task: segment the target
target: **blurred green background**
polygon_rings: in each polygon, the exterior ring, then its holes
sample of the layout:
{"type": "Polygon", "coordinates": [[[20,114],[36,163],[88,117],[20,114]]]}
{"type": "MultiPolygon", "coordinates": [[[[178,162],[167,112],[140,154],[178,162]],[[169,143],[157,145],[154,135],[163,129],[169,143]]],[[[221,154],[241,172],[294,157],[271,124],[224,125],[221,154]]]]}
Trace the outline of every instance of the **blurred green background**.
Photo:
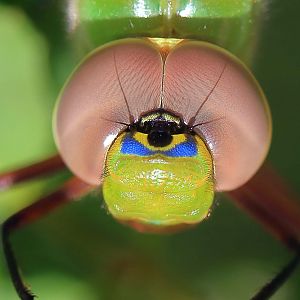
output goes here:
{"type": "MultiPolygon", "coordinates": [[[[191,230],[179,234],[163,236],[140,234],[115,222],[103,209],[100,191],[66,206],[43,219],[19,231],[12,238],[14,249],[26,280],[41,300],[145,299],[202,299],[206,300],[223,299],[247,299],[291,258],[291,254],[267,233],[254,221],[222,195],[217,195],[217,204],[209,220],[191,230]]],[[[59,1],[0,1],[0,171],[37,161],[55,152],[51,128],[51,113],[59,90],[76,63],[69,40],[61,33],[65,16],[59,6],[59,1]]],[[[296,0],[285,1],[273,0],[269,4],[263,19],[263,27],[253,69],[269,100],[273,115],[274,135],[269,158],[285,179],[300,194],[300,139],[299,122],[300,104],[299,97],[300,75],[300,20],[298,14],[300,10],[300,2],[296,0]]],[[[64,172],[50,179],[19,186],[11,191],[0,193],[0,223],[10,215],[61,184],[71,174],[64,172]]],[[[18,299],[10,282],[1,248],[0,255],[0,299],[13,300],[18,299]]],[[[293,276],[272,299],[300,299],[300,269],[293,276]]]]}

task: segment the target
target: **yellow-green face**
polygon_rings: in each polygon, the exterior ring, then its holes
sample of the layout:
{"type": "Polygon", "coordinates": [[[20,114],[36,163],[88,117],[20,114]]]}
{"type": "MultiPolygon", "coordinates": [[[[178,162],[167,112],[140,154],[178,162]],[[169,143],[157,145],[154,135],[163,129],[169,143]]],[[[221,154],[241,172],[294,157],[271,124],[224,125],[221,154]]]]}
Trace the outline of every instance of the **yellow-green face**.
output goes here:
{"type": "Polygon", "coordinates": [[[157,147],[150,145],[147,139],[147,133],[136,132],[124,132],[118,136],[110,148],[107,155],[104,175],[103,188],[104,199],[110,212],[116,219],[124,221],[132,221],[145,224],[163,226],[198,223],[208,215],[213,202],[214,195],[213,180],[213,168],[211,156],[206,146],[199,136],[187,134],[176,134],[172,136],[172,142],[164,147],[157,147]]]}

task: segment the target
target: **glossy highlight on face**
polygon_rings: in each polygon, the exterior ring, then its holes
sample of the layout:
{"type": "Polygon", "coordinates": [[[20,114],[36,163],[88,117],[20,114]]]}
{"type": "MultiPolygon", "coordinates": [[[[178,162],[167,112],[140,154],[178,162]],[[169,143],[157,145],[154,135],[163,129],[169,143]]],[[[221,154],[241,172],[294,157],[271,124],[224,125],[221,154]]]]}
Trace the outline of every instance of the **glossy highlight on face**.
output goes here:
{"type": "Polygon", "coordinates": [[[265,158],[270,142],[271,135],[270,114],[263,93],[253,77],[243,64],[225,50],[207,43],[192,41],[181,41],[164,44],[163,40],[125,39],[100,48],[90,55],[73,74],[62,92],[57,108],[57,115],[55,120],[56,140],[63,158],[74,173],[88,183],[95,185],[103,184],[103,195],[109,212],[117,219],[121,221],[160,226],[176,226],[182,224],[193,224],[199,222],[209,215],[215,191],[232,190],[245,183],[257,170],[265,158]]]}
{"type": "Polygon", "coordinates": [[[117,219],[125,221],[131,221],[160,226],[169,226],[198,223],[208,215],[214,199],[213,176],[213,167],[210,153],[200,137],[188,134],[175,134],[170,145],[159,147],[151,146],[147,139],[147,134],[136,132],[124,132],[113,143],[107,154],[103,182],[103,195],[109,211],[117,219]]]}

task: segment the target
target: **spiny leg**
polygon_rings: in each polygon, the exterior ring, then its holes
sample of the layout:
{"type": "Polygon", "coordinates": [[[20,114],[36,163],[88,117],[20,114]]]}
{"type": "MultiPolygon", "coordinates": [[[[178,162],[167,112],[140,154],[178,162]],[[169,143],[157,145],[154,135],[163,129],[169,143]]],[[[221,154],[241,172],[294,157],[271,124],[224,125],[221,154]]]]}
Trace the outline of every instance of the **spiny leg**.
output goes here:
{"type": "Polygon", "coordinates": [[[282,269],[275,277],[262,288],[261,289],[255,296],[250,299],[252,300],[264,300],[268,299],[273,296],[276,292],[287,280],[291,275],[298,265],[300,260],[300,252],[298,252],[296,256],[283,268],[282,269]]]}
{"type": "Polygon", "coordinates": [[[42,161],[23,168],[1,174],[0,175],[0,191],[7,189],[12,186],[16,184],[42,176],[45,176],[58,171],[65,169],[66,167],[60,156],[56,154],[56,156],[51,157],[42,161]]]}
{"type": "Polygon", "coordinates": [[[300,259],[300,207],[299,202],[280,177],[271,167],[265,164],[253,178],[243,186],[236,190],[228,193],[231,199],[240,207],[250,214],[258,221],[269,231],[283,242],[287,247],[296,252],[295,258],[288,264],[268,283],[251,299],[260,300],[269,299],[281,286],[288,279],[299,263],[300,259]]]}
{"type": "Polygon", "coordinates": [[[33,294],[30,291],[25,285],[22,280],[14,254],[9,239],[11,233],[21,227],[41,218],[60,206],[84,195],[94,188],[75,177],[64,184],[62,188],[43,198],[13,215],[4,222],[2,226],[2,236],[4,253],[12,280],[19,297],[23,300],[29,300],[34,298],[33,294]]]}

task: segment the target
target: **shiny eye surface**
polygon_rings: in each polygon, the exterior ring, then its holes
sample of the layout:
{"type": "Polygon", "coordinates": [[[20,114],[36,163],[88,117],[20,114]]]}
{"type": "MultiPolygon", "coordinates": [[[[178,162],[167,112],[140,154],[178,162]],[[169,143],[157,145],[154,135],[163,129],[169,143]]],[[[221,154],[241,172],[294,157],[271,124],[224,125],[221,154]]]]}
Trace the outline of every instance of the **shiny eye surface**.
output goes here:
{"type": "Polygon", "coordinates": [[[104,166],[106,153],[112,142],[120,132],[128,126],[119,123],[129,124],[133,121],[136,121],[142,113],[155,109],[159,104],[163,62],[159,52],[148,42],[141,40],[124,40],[96,50],[73,74],[62,92],[57,108],[56,118],[54,122],[56,140],[61,153],[64,159],[73,172],[85,181],[98,186],[101,182],[101,176],[104,166]]]}
{"type": "Polygon", "coordinates": [[[63,90],[58,104],[55,122],[56,140],[63,159],[74,173],[89,184],[98,185],[103,183],[104,197],[110,211],[116,218],[126,220],[136,220],[147,223],[174,225],[174,224],[199,222],[208,215],[213,201],[214,191],[227,191],[239,187],[252,177],[265,159],[271,141],[271,120],[268,105],[258,83],[242,63],[223,49],[203,42],[189,41],[179,41],[167,49],[162,42],[156,43],[150,40],[126,39],[108,45],[97,50],[88,57],[73,74],[63,90]]]}
{"type": "Polygon", "coordinates": [[[242,185],[253,176],[265,158],[268,151],[271,139],[271,119],[268,105],[261,89],[255,79],[241,62],[224,50],[206,43],[187,41],[177,46],[167,57],[165,69],[164,109],[180,113],[184,121],[194,127],[195,132],[202,136],[212,153],[215,171],[216,190],[221,191],[232,190],[242,185]]]}

